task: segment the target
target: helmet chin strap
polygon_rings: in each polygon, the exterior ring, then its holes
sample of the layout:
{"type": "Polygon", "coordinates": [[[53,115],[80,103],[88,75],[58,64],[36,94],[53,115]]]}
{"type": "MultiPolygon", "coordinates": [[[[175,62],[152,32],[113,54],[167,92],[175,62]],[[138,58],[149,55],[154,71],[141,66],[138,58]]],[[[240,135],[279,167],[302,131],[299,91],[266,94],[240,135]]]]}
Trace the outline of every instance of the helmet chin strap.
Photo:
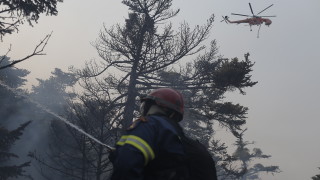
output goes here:
{"type": "Polygon", "coordinates": [[[170,120],[171,119],[174,119],[174,116],[177,114],[173,112],[169,115],[170,120]]]}

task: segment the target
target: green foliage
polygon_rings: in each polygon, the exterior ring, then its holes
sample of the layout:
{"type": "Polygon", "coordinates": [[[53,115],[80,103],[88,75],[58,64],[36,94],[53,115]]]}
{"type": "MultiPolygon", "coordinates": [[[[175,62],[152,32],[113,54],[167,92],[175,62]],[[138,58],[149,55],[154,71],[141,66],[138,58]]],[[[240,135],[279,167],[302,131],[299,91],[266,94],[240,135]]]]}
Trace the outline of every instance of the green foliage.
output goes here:
{"type": "Polygon", "coordinates": [[[14,145],[15,141],[20,139],[20,137],[25,128],[32,122],[28,121],[16,129],[11,131],[2,126],[0,126],[0,172],[0,178],[1,180],[5,180],[9,178],[17,178],[21,176],[26,176],[23,168],[30,166],[30,162],[26,162],[22,164],[18,165],[5,165],[7,161],[8,161],[12,158],[17,158],[19,157],[15,154],[9,152],[9,151],[12,145],[14,145]]]}
{"type": "Polygon", "coordinates": [[[18,31],[18,27],[20,23],[21,24],[25,21],[26,21],[31,25],[39,19],[40,14],[53,15],[57,15],[58,11],[57,10],[57,2],[63,2],[63,0],[41,0],[33,1],[29,0],[25,1],[19,0],[20,1],[12,0],[0,0],[1,9],[0,14],[1,18],[0,23],[0,37],[2,38],[4,35],[9,34],[16,30],[18,31]]]}
{"type": "Polygon", "coordinates": [[[44,79],[37,79],[39,83],[37,86],[32,86],[32,93],[29,95],[36,101],[57,113],[63,113],[64,110],[68,99],[71,99],[75,97],[75,93],[68,92],[68,88],[72,87],[77,81],[75,75],[71,73],[63,72],[61,69],[55,68],[53,72],[50,73],[52,74],[48,79],[42,80],[44,79]]]}
{"type": "MultiPolygon", "coordinates": [[[[21,86],[24,85],[27,80],[25,78],[29,73],[30,72],[24,69],[12,68],[7,68],[5,69],[0,70],[0,81],[5,83],[9,86],[13,88],[16,88],[21,86]]],[[[3,66],[4,66],[11,63],[10,58],[5,56],[0,56],[0,65],[3,66]]],[[[0,88],[2,88],[1,86],[0,88]]]]}
{"type": "MultiPolygon", "coordinates": [[[[18,128],[14,130],[10,131],[3,127],[0,127],[0,138],[1,136],[0,142],[0,146],[1,152],[5,152],[8,151],[14,142],[19,139],[22,134],[22,132],[25,128],[27,126],[32,122],[30,121],[27,122],[23,124],[18,128]]],[[[7,153],[8,156],[1,154],[0,156],[0,160],[3,160],[7,158],[14,157],[18,157],[12,154],[9,154],[7,153]]]]}
{"type": "MultiPolygon", "coordinates": [[[[217,61],[212,61],[213,56],[215,52],[207,53],[210,55],[206,55],[199,57],[195,65],[197,72],[200,76],[202,81],[206,81],[211,82],[211,86],[224,90],[230,90],[237,89],[243,94],[245,94],[242,88],[251,87],[258,83],[251,81],[251,77],[250,73],[254,64],[249,59],[249,53],[245,54],[245,60],[240,62],[238,58],[228,59],[220,59],[217,61]]],[[[215,43],[211,45],[215,47],[215,43]]],[[[213,51],[217,51],[214,48],[213,51]]]]}
{"type": "MultiPolygon", "coordinates": [[[[22,104],[21,103],[23,98],[17,96],[6,88],[1,85],[0,86],[0,102],[1,106],[0,111],[0,123],[5,123],[3,122],[9,121],[9,118],[17,113],[18,109],[20,108],[22,104]]],[[[16,88],[15,89],[20,92],[24,90],[19,89],[20,87],[24,85],[26,81],[26,77],[29,73],[28,71],[24,69],[14,68],[6,68],[1,70],[0,71],[0,79],[1,83],[5,84],[12,88],[16,88]]],[[[1,57],[2,61],[0,61],[0,64],[3,63],[5,64],[10,63],[10,59],[7,57],[1,57]]]]}
{"type": "Polygon", "coordinates": [[[253,70],[251,69],[254,64],[249,61],[248,58],[249,54],[245,54],[246,60],[244,61],[239,61],[238,58],[234,58],[229,61],[222,61],[222,62],[219,68],[213,74],[213,79],[216,84],[216,86],[220,87],[231,88],[235,88],[239,89],[241,93],[245,93],[241,89],[245,87],[250,87],[254,86],[257,82],[251,82],[251,75],[248,74],[253,70]]]}

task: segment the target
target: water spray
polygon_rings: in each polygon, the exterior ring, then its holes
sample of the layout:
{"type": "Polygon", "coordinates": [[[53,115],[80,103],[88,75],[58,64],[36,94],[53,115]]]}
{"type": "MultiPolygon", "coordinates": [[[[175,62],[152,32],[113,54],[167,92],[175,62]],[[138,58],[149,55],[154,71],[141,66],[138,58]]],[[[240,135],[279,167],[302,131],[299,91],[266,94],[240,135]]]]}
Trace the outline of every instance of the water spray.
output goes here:
{"type": "Polygon", "coordinates": [[[53,112],[52,111],[41,104],[35,101],[26,95],[17,91],[14,89],[5,84],[1,81],[0,80],[0,84],[4,87],[17,95],[25,98],[30,102],[34,104],[39,108],[52,115],[62,121],[66,124],[75,129],[79,132],[83,134],[94,141],[101,145],[105,147],[110,151],[114,151],[116,149],[113,147],[103,143],[77,126],[72,123],[65,118],[53,112]]]}

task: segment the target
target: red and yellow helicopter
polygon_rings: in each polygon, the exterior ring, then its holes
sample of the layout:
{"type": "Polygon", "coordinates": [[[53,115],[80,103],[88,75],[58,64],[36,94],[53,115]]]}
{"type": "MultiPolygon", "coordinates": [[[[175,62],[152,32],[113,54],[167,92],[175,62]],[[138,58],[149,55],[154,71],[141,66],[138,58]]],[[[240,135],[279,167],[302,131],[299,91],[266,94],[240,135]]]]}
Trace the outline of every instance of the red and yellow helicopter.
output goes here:
{"type": "Polygon", "coordinates": [[[250,31],[252,31],[251,25],[255,25],[259,26],[258,32],[258,36],[256,37],[259,37],[259,32],[262,24],[265,23],[265,25],[269,26],[272,22],[270,19],[263,17],[277,17],[275,16],[257,16],[272,6],[274,5],[272,4],[255,15],[252,8],[251,4],[249,2],[249,5],[252,15],[248,15],[232,13],[230,14],[235,15],[242,16],[251,17],[246,19],[234,21],[230,21],[228,16],[223,17],[222,15],[223,20],[220,22],[225,21],[227,23],[234,23],[238,24],[243,23],[247,23],[250,27],[250,31]]]}

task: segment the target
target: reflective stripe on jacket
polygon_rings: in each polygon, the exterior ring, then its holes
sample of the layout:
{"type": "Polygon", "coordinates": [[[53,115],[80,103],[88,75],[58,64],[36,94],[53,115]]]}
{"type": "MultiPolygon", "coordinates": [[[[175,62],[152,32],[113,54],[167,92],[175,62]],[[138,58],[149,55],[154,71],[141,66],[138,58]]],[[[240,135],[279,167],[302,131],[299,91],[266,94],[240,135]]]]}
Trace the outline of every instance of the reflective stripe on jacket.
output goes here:
{"type": "Polygon", "coordinates": [[[147,121],[141,121],[135,122],[133,126],[129,129],[126,132],[120,139],[117,143],[116,150],[110,155],[110,159],[113,164],[114,170],[111,179],[114,180],[143,180],[148,179],[145,174],[151,172],[145,172],[146,168],[149,169],[150,164],[154,165],[155,162],[159,162],[164,157],[173,156],[184,156],[185,154],[184,150],[176,130],[168,121],[165,117],[161,116],[152,115],[147,117],[147,121]]]}
{"type": "Polygon", "coordinates": [[[123,135],[119,141],[118,141],[117,145],[122,146],[126,144],[129,144],[133,146],[141,151],[145,159],[145,163],[144,163],[146,166],[149,161],[154,159],[155,157],[154,151],[152,149],[146,141],[145,141],[139,137],[134,135],[123,135]]]}

